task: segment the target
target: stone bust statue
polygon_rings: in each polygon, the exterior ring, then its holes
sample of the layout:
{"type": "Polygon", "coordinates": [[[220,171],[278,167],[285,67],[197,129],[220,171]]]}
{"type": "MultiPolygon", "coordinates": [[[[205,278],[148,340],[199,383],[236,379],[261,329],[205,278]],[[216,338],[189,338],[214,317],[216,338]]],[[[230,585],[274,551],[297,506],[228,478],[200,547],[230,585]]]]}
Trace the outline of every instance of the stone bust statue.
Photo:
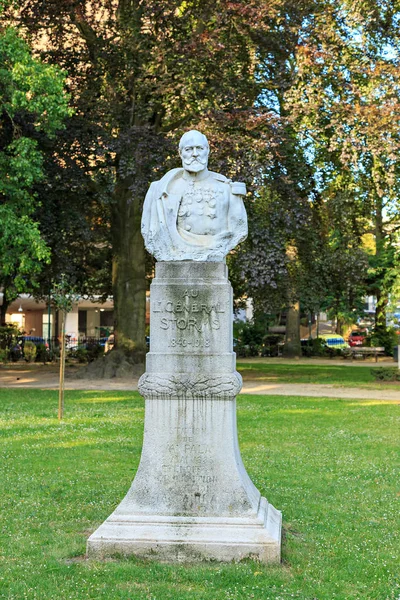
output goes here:
{"type": "Polygon", "coordinates": [[[222,175],[208,170],[209,145],[206,137],[198,131],[192,130],[182,136],[179,146],[179,153],[182,160],[182,168],[172,169],[159,180],[151,184],[145,199],[142,218],[142,232],[147,250],[159,261],[174,261],[183,260],[223,262],[228,252],[247,237],[247,217],[242,197],[246,194],[246,188],[244,183],[233,182],[222,175]]]}

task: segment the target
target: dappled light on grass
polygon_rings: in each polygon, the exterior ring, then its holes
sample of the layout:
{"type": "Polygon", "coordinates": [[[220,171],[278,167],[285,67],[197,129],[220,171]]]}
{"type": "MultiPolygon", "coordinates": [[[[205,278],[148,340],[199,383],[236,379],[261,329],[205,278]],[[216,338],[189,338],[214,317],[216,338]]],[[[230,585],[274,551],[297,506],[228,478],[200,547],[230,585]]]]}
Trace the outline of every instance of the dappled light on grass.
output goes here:
{"type": "MultiPolygon", "coordinates": [[[[311,414],[316,415],[320,409],[316,408],[312,409],[308,408],[288,408],[284,409],[281,409],[279,412],[282,414],[311,414]]],[[[333,415],[337,416],[338,415],[340,411],[339,410],[335,411],[330,411],[324,410],[324,417],[331,415],[333,416],[333,415]]]]}
{"type": "Polygon", "coordinates": [[[122,397],[114,396],[110,396],[96,395],[96,391],[93,392],[82,392],[82,394],[88,394],[90,393],[90,397],[83,397],[76,400],[77,404],[92,403],[119,403],[126,402],[133,399],[126,395],[122,397]]]}
{"type": "Polygon", "coordinates": [[[267,566],[249,561],[237,564],[170,565],[133,558],[103,562],[83,560],[87,537],[112,511],[127,492],[139,463],[143,432],[144,405],[138,394],[126,392],[66,391],[65,422],[60,426],[56,420],[57,391],[0,390],[0,438],[0,593],[7,599],[52,600],[59,598],[103,600],[198,600],[290,600],[397,600],[400,595],[398,576],[399,552],[398,507],[398,452],[399,408],[395,403],[286,396],[243,395],[238,398],[238,424],[240,448],[246,468],[255,484],[274,506],[282,510],[284,522],[283,565],[267,566]]]}
{"type": "Polygon", "coordinates": [[[250,393],[255,392],[263,393],[261,392],[264,391],[275,389],[279,386],[278,385],[269,384],[271,385],[264,385],[260,386],[258,383],[256,387],[252,387],[248,386],[246,388],[246,393],[252,394],[250,393]]]}
{"type": "Polygon", "coordinates": [[[374,406],[381,405],[396,404],[400,405],[400,399],[399,397],[399,402],[397,403],[390,400],[357,400],[353,402],[349,401],[348,400],[348,405],[351,406],[360,406],[358,405],[367,406],[374,406]]]}
{"type": "MultiPolygon", "coordinates": [[[[328,384],[334,386],[345,387],[357,387],[377,390],[381,389],[385,389],[381,382],[375,380],[371,373],[371,369],[380,368],[373,364],[364,366],[342,365],[295,364],[297,363],[282,364],[263,362],[247,362],[243,363],[239,360],[237,364],[237,368],[245,381],[282,383],[301,384],[328,384]]],[[[400,392],[400,384],[394,384],[389,387],[394,390],[398,389],[400,392]]]]}

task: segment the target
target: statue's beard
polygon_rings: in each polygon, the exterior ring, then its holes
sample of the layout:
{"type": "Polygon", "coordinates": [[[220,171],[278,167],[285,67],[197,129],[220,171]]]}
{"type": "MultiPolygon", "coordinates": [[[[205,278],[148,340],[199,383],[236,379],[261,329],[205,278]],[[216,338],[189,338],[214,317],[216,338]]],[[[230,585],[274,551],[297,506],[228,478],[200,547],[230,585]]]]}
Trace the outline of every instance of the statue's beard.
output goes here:
{"type": "Polygon", "coordinates": [[[182,162],[184,169],[190,172],[199,172],[203,170],[207,167],[207,159],[203,160],[202,160],[198,158],[190,158],[192,159],[187,159],[182,161],[182,162]]]}

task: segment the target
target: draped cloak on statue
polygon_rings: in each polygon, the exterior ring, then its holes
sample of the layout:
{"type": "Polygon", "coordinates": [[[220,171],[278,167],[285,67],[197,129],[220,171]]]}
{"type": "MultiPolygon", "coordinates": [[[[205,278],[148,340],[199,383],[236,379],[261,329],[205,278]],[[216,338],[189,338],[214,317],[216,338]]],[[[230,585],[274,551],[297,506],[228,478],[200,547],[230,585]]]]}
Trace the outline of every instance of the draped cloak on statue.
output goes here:
{"type": "Polygon", "coordinates": [[[182,198],[181,194],[170,193],[171,184],[184,176],[185,170],[181,168],[175,168],[166,173],[161,179],[151,184],[146,196],[143,209],[141,230],[147,250],[159,261],[167,261],[188,260],[222,262],[229,251],[246,238],[247,234],[247,219],[242,197],[246,193],[245,184],[233,183],[222,175],[209,171],[206,180],[222,186],[223,193],[227,195],[229,208],[228,213],[228,228],[213,235],[209,234],[201,235],[184,230],[178,226],[178,212],[182,198]],[[239,185],[240,193],[233,193],[233,189],[237,190],[239,185]]]}

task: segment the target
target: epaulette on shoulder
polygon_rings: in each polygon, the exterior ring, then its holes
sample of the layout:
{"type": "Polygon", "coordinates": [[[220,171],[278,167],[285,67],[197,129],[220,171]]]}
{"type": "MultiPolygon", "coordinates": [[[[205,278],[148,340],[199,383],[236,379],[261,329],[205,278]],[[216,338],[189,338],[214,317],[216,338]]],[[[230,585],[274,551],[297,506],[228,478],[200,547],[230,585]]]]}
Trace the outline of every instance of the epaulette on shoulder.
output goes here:
{"type": "Polygon", "coordinates": [[[230,180],[223,175],[215,172],[211,172],[212,177],[218,181],[225,183],[230,183],[230,180]]]}

